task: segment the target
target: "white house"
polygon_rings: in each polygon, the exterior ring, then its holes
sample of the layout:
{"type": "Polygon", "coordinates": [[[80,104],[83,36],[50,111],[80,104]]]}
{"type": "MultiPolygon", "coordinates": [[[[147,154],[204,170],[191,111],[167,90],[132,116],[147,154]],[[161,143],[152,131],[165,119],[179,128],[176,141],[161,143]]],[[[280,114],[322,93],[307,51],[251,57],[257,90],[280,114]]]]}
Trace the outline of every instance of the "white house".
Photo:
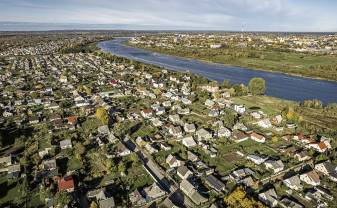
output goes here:
{"type": "Polygon", "coordinates": [[[60,142],[60,148],[63,149],[72,148],[72,144],[70,139],[66,139],[61,141],[60,142]]]}
{"type": "Polygon", "coordinates": [[[266,158],[263,158],[257,155],[251,154],[252,155],[248,155],[246,158],[251,161],[258,165],[259,165],[266,161],[266,158]]]}
{"type": "Polygon", "coordinates": [[[182,139],[182,144],[187,147],[189,148],[197,146],[197,144],[194,140],[192,136],[188,136],[190,137],[184,137],[186,138],[182,139]]]}
{"type": "Polygon", "coordinates": [[[310,171],[306,173],[301,174],[300,176],[300,180],[308,184],[313,186],[317,186],[320,185],[320,180],[319,175],[315,172],[317,171],[311,170],[313,171],[310,171]]]}
{"type": "Polygon", "coordinates": [[[250,138],[255,141],[260,143],[264,143],[266,140],[266,138],[262,135],[258,134],[254,132],[252,134],[251,132],[250,138]]]}
{"type": "Polygon", "coordinates": [[[184,125],[184,129],[186,133],[194,133],[196,129],[194,124],[190,124],[186,123],[184,125]]]}
{"type": "Polygon", "coordinates": [[[196,133],[196,134],[198,138],[198,139],[202,140],[204,140],[202,139],[207,140],[212,138],[212,134],[206,130],[202,128],[203,129],[199,129],[196,133]]]}
{"type": "Polygon", "coordinates": [[[183,165],[183,161],[182,161],[178,159],[174,156],[171,154],[166,158],[166,163],[168,164],[170,168],[178,167],[182,165],[183,165]]]}
{"type": "Polygon", "coordinates": [[[320,172],[329,177],[329,179],[334,180],[332,181],[337,182],[337,166],[333,164],[330,162],[323,162],[315,165],[315,170],[316,170],[320,172]]]}
{"type": "Polygon", "coordinates": [[[177,175],[182,179],[186,179],[193,175],[193,173],[185,166],[181,166],[179,167],[178,167],[177,171],[177,175]]]}
{"type": "Polygon", "coordinates": [[[234,105],[234,109],[237,113],[241,114],[245,113],[246,109],[243,105],[234,105]]]}
{"type": "Polygon", "coordinates": [[[268,160],[264,163],[266,168],[269,169],[273,170],[275,174],[276,173],[282,171],[284,169],[284,165],[282,161],[280,160],[268,160]]]}
{"type": "Polygon", "coordinates": [[[278,203],[278,197],[274,189],[275,188],[272,188],[268,190],[259,194],[258,193],[258,198],[263,202],[269,206],[272,207],[276,207],[278,203]]]}
{"type": "Polygon", "coordinates": [[[152,109],[145,109],[141,111],[141,115],[145,118],[151,118],[153,113],[152,109]]]}
{"type": "Polygon", "coordinates": [[[218,137],[227,137],[227,138],[231,136],[231,131],[225,127],[221,127],[220,129],[219,127],[218,133],[218,137]]]}
{"type": "Polygon", "coordinates": [[[295,175],[291,177],[283,180],[283,183],[289,188],[297,191],[302,190],[303,186],[301,185],[301,181],[298,175],[295,175]]]}
{"type": "Polygon", "coordinates": [[[265,119],[263,119],[257,122],[257,125],[263,128],[271,128],[272,126],[272,125],[269,119],[267,118],[265,119]]]}

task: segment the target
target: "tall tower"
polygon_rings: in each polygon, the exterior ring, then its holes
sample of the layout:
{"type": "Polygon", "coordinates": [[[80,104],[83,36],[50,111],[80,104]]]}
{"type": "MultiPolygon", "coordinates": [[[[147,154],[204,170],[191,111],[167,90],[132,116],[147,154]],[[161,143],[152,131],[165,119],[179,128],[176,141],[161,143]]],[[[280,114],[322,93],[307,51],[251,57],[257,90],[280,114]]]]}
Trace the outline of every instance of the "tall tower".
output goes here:
{"type": "Polygon", "coordinates": [[[242,24],[241,29],[241,39],[243,39],[244,28],[244,24],[242,24]]]}

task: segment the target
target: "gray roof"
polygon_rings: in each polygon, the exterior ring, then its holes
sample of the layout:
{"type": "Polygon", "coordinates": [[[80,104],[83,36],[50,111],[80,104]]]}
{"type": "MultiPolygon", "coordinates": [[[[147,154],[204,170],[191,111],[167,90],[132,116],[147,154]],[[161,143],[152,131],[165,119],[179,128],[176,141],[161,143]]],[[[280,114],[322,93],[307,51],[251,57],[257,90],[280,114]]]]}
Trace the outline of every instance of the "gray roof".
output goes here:
{"type": "Polygon", "coordinates": [[[178,166],[177,172],[179,172],[182,176],[186,176],[184,175],[190,170],[185,166],[180,166],[179,168],[178,166]]]}
{"type": "Polygon", "coordinates": [[[114,198],[112,197],[102,200],[99,201],[99,207],[102,208],[114,208],[115,206],[114,198]]]}
{"type": "Polygon", "coordinates": [[[225,189],[225,184],[214,176],[215,175],[210,175],[206,177],[206,183],[211,187],[217,191],[219,191],[219,192],[225,189]]]}

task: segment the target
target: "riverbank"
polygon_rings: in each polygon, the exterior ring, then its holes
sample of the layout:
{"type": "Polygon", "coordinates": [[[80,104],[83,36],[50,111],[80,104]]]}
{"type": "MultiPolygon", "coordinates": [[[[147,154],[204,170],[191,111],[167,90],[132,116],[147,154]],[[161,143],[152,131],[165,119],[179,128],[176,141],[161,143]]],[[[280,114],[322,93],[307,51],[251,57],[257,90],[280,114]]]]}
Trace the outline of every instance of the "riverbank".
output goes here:
{"type": "MultiPolygon", "coordinates": [[[[300,121],[304,121],[309,129],[316,129],[334,134],[337,132],[337,106],[332,104],[328,106],[320,108],[309,108],[304,106],[299,102],[294,101],[286,99],[279,98],[272,96],[264,95],[262,96],[241,96],[233,97],[232,99],[235,103],[243,105],[250,109],[260,109],[265,112],[271,115],[275,115],[282,111],[286,112],[288,108],[289,109],[293,109],[294,113],[292,117],[296,118],[300,121]]],[[[146,64],[144,65],[150,68],[153,68],[153,70],[161,70],[157,66],[146,64]]],[[[103,51],[104,56],[114,56],[119,56],[111,53],[112,52],[103,51]]],[[[143,62],[136,61],[133,63],[137,65],[143,62]]],[[[130,60],[131,59],[125,58],[120,59],[130,60]]],[[[175,72],[178,73],[184,73],[182,72],[175,72]]],[[[267,88],[269,87],[267,83],[267,88]]]]}
{"type": "Polygon", "coordinates": [[[303,55],[295,53],[273,52],[268,52],[269,55],[262,59],[260,58],[245,58],[239,57],[233,60],[228,58],[226,55],[215,55],[211,53],[222,53],[214,50],[218,50],[220,49],[206,50],[200,50],[196,51],[192,49],[183,49],[181,48],[167,49],[156,47],[148,47],[141,45],[130,44],[127,40],[123,44],[133,47],[135,47],[150,51],[177,57],[181,57],[189,59],[194,59],[208,63],[212,63],[221,64],[225,66],[240,67],[269,72],[276,72],[294,76],[322,80],[332,81],[337,82],[337,74],[334,70],[334,68],[330,69],[331,67],[335,67],[337,71],[337,56],[336,59],[329,56],[325,57],[323,56],[303,55]],[[324,69],[320,69],[319,67],[325,67],[324,69]],[[277,58],[281,58],[278,62],[277,58]],[[270,59],[266,58],[269,56],[270,59]],[[293,64],[297,63],[297,65],[293,64]],[[276,57],[281,56],[283,57],[276,57]]]}
{"type": "Polygon", "coordinates": [[[333,103],[337,103],[337,83],[329,81],[305,78],[287,75],[279,72],[269,72],[238,67],[231,67],[221,64],[209,63],[193,59],[188,59],[157,53],[150,52],[146,50],[122,44],[128,39],[124,38],[116,38],[112,40],[100,42],[98,45],[103,51],[112,53],[117,56],[124,57],[133,60],[166,68],[171,70],[183,72],[189,71],[189,72],[203,76],[211,80],[215,80],[221,83],[225,80],[229,80],[233,84],[248,84],[249,80],[254,77],[260,77],[266,80],[267,86],[266,95],[277,97],[283,99],[297,101],[301,102],[305,100],[317,99],[322,101],[324,104],[333,103]]]}

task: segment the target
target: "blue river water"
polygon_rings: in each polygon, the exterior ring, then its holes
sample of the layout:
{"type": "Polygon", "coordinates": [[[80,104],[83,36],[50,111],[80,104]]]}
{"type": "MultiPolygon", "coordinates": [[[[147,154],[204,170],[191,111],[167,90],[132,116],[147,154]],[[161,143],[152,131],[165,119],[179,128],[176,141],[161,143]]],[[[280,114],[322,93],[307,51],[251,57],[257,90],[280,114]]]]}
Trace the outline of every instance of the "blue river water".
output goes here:
{"type": "Polygon", "coordinates": [[[278,73],[262,71],[239,67],[225,66],[226,65],[208,63],[192,59],[181,58],[148,51],[122,44],[127,38],[116,38],[112,40],[100,42],[97,45],[102,51],[111,53],[115,55],[127,58],[149,64],[152,64],[172,70],[181,71],[188,71],[222,83],[226,79],[235,84],[242,83],[247,84],[252,77],[260,77],[265,79],[267,88],[266,93],[267,95],[284,99],[296,101],[301,101],[311,99],[320,99],[324,104],[331,103],[337,103],[337,82],[314,79],[294,76],[278,73]]]}

